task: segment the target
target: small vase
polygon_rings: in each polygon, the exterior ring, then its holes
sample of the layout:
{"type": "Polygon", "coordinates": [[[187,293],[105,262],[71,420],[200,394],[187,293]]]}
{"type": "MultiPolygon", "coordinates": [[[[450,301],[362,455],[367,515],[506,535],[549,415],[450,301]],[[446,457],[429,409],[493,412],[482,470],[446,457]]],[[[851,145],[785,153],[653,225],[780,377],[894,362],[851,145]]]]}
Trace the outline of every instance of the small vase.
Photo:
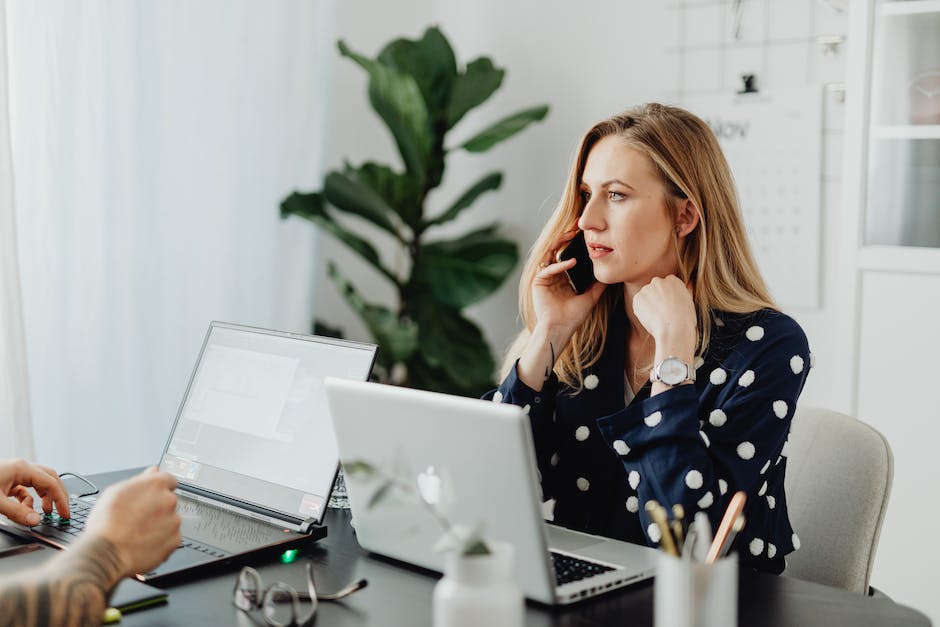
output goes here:
{"type": "Polygon", "coordinates": [[[433,627],[522,627],[524,623],[524,598],[513,577],[513,546],[506,543],[487,543],[492,553],[481,555],[465,555],[452,551],[445,557],[445,574],[435,586],[433,598],[433,627]]]}

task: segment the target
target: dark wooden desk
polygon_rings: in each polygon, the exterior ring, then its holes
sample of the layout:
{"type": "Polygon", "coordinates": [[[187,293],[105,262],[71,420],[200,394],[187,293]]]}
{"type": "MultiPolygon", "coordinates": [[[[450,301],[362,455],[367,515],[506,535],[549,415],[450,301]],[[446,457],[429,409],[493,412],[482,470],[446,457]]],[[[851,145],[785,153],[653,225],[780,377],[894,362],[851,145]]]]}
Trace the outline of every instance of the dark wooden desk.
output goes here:
{"type": "MultiPolygon", "coordinates": [[[[332,591],[354,579],[366,577],[370,585],[339,603],[320,602],[315,626],[346,627],[357,626],[410,627],[431,626],[431,595],[437,579],[432,575],[363,553],[357,542],[346,510],[330,510],[327,516],[328,538],[304,548],[294,563],[282,564],[276,556],[253,562],[267,584],[281,580],[300,590],[305,587],[304,562],[314,561],[317,586],[324,591],[332,591]]],[[[930,621],[921,613],[885,598],[868,598],[823,585],[764,574],[745,573],[739,585],[739,625],[767,627],[910,626],[929,627],[930,621]]],[[[208,573],[199,578],[167,587],[169,604],[126,615],[121,622],[127,627],[181,625],[264,625],[259,612],[253,615],[254,621],[231,605],[231,595],[239,567],[233,566],[208,573]]],[[[566,607],[555,609],[528,604],[526,615],[526,626],[584,627],[597,626],[639,627],[653,625],[651,582],[566,607]]],[[[101,487],[128,475],[128,471],[95,476],[101,487]]]]}

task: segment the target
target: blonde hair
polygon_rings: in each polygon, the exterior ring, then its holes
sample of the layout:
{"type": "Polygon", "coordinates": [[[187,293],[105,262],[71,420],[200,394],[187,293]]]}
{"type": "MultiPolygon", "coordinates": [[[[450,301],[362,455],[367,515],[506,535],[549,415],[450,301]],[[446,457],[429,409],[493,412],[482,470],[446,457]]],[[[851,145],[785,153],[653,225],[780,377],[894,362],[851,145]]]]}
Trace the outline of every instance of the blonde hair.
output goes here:
{"type": "MultiPolygon", "coordinates": [[[[507,374],[523,351],[536,322],[531,293],[531,287],[540,262],[548,257],[559,233],[576,227],[582,208],[579,190],[587,156],[598,140],[614,135],[649,158],[666,187],[665,206],[674,220],[685,200],[690,200],[699,218],[699,225],[686,236],[682,247],[676,246],[680,278],[685,282],[692,281],[698,329],[697,354],[703,354],[709,345],[712,311],[747,313],[766,308],[776,309],[751,253],[732,175],[715,135],[704,121],[684,109],[650,102],[595,124],[582,138],[566,182],[561,200],[530,251],[520,279],[519,306],[524,328],[508,349],[502,372],[507,374]]],[[[581,372],[598,360],[604,347],[609,316],[614,306],[621,306],[622,285],[609,285],[593,310],[579,328],[557,360],[554,369],[560,381],[577,390],[581,389],[581,372]]]]}

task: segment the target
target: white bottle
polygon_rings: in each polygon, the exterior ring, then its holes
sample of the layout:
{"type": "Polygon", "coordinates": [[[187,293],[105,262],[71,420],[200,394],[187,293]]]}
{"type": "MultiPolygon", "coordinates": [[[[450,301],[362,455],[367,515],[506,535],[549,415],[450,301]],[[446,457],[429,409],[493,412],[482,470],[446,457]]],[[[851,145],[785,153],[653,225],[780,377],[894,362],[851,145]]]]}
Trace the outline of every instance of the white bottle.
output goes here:
{"type": "Polygon", "coordinates": [[[513,548],[510,544],[489,542],[491,553],[482,555],[463,555],[453,550],[445,557],[445,576],[436,584],[433,597],[433,627],[522,627],[524,623],[524,599],[520,589],[513,578],[513,548]]]}

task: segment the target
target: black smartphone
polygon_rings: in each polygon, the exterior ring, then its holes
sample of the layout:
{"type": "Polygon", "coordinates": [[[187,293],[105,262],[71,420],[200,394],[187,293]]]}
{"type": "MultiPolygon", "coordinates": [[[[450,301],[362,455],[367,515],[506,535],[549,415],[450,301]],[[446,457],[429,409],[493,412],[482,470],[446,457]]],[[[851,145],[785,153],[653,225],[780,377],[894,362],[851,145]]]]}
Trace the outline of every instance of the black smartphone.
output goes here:
{"type": "Polygon", "coordinates": [[[593,266],[585,240],[584,232],[579,230],[576,236],[562,249],[556,255],[556,261],[564,261],[574,257],[578,260],[575,266],[565,272],[568,281],[575,293],[581,294],[588,290],[595,282],[593,266]]]}

